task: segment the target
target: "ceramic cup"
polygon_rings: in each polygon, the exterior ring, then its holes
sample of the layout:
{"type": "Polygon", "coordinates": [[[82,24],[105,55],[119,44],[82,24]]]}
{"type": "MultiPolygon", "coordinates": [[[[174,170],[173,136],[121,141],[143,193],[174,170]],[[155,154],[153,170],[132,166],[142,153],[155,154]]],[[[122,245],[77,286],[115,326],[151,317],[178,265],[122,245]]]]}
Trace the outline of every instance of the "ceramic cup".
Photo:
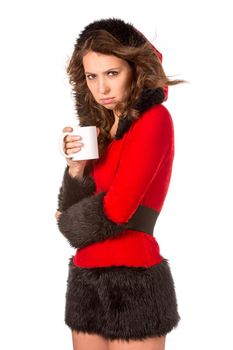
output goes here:
{"type": "Polygon", "coordinates": [[[95,159],[99,158],[98,146],[97,137],[97,131],[96,126],[85,126],[81,127],[79,126],[75,126],[77,127],[73,127],[73,131],[71,132],[65,132],[61,135],[59,144],[60,146],[60,150],[63,156],[67,158],[71,158],[73,160],[82,160],[95,159]],[[81,137],[80,143],[81,141],[83,144],[80,151],[77,152],[69,155],[65,154],[63,149],[64,145],[64,138],[68,135],[76,135],[81,137]]]}

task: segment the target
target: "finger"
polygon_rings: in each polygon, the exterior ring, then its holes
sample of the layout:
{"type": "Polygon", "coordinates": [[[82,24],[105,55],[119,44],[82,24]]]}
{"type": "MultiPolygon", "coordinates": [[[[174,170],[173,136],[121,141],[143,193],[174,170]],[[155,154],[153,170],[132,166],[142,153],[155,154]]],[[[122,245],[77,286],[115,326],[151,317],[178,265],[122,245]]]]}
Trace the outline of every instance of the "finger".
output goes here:
{"type": "Polygon", "coordinates": [[[58,219],[60,217],[61,213],[62,212],[58,211],[55,213],[55,218],[58,219]]]}
{"type": "Polygon", "coordinates": [[[64,143],[63,146],[63,150],[65,154],[69,155],[73,153],[77,153],[76,152],[81,150],[81,149],[84,145],[83,143],[79,142],[71,142],[67,143],[64,143]]]}
{"type": "Polygon", "coordinates": [[[79,140],[81,140],[81,137],[78,135],[68,135],[64,137],[64,141],[67,142],[71,142],[79,140]]]}
{"type": "Polygon", "coordinates": [[[80,142],[67,142],[65,146],[66,149],[71,149],[77,147],[81,148],[82,146],[83,148],[84,144],[80,142]]]}
{"type": "Polygon", "coordinates": [[[73,128],[69,126],[63,128],[63,132],[72,132],[73,130],[73,128]]]}
{"type": "Polygon", "coordinates": [[[67,149],[65,153],[68,155],[72,155],[71,154],[79,152],[81,149],[80,147],[75,147],[77,148],[67,149]]]}

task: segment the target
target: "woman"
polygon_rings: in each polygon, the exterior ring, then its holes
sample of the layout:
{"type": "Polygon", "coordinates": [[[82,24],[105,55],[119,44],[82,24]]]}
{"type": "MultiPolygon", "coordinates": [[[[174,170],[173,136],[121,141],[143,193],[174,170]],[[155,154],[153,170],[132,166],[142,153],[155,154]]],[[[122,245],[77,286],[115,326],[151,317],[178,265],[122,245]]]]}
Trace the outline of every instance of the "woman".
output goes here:
{"type": "MultiPolygon", "coordinates": [[[[77,249],[75,255],[70,258],[66,298],[65,322],[71,328],[74,349],[110,350],[127,349],[161,350],[165,348],[165,335],[176,327],[180,319],[178,311],[174,284],[168,262],[160,253],[159,246],[153,234],[154,225],[164,203],[171,175],[174,152],[174,140],[172,119],[167,109],[161,104],[167,97],[167,87],[185,81],[181,80],[172,81],[167,78],[161,65],[162,55],[135,27],[119,19],[111,18],[96,21],[85,27],[78,38],[67,70],[73,89],[80,126],[96,125],[98,132],[98,142],[100,158],[96,160],[67,161],[59,196],[59,203],[56,215],[59,229],[73,247],[77,249]]],[[[82,140],[75,136],[65,136],[64,151],[69,155],[79,151],[83,145],[82,140]]],[[[73,131],[68,126],[62,131],[73,131]]]]}

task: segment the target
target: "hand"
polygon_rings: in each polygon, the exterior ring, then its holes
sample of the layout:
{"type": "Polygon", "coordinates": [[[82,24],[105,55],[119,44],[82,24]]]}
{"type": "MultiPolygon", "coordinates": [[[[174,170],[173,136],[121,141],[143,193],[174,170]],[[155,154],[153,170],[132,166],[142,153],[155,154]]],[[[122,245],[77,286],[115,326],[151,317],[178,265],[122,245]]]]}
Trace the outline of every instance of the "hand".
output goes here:
{"type": "Polygon", "coordinates": [[[55,217],[57,220],[58,220],[60,216],[62,213],[63,212],[57,211],[56,210],[55,217]]]}
{"type": "MultiPolygon", "coordinates": [[[[68,155],[79,152],[84,145],[81,141],[81,137],[78,135],[68,135],[64,138],[63,149],[64,153],[68,155]]],[[[69,158],[66,158],[66,161],[69,167],[69,172],[72,177],[78,176],[82,177],[87,160],[73,160],[69,158]]],[[[72,132],[74,128],[70,127],[65,127],[62,132],[72,132]]],[[[100,132],[100,128],[97,128],[97,136],[98,136],[100,132]]]]}
{"type": "MultiPolygon", "coordinates": [[[[69,155],[80,151],[83,146],[83,142],[80,142],[81,138],[79,135],[67,135],[64,139],[63,146],[63,150],[65,154],[69,155]]],[[[73,160],[69,158],[66,158],[66,161],[69,167],[71,172],[76,173],[82,173],[85,167],[87,160],[73,160]]],[[[72,132],[74,128],[70,127],[65,127],[62,132],[72,132]]]]}

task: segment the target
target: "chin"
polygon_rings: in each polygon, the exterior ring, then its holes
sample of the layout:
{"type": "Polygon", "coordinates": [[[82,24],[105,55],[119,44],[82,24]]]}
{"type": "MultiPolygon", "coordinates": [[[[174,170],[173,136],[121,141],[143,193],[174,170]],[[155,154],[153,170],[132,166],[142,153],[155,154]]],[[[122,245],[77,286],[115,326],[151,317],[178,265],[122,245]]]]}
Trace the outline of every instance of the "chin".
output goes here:
{"type": "Polygon", "coordinates": [[[105,105],[102,107],[104,107],[109,110],[113,110],[114,108],[114,106],[110,105],[105,105]]]}
{"type": "Polygon", "coordinates": [[[103,107],[109,110],[111,110],[115,109],[116,104],[101,104],[103,107]]]}

